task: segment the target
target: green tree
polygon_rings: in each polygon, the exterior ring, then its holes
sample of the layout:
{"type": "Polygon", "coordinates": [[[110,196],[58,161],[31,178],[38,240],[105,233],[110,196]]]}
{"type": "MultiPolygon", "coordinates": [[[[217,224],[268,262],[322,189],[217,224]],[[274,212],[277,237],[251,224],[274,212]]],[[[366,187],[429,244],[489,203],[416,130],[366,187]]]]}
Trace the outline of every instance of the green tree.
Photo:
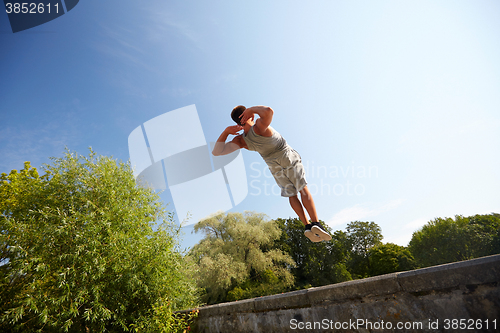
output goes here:
{"type": "Polygon", "coordinates": [[[348,268],[353,278],[364,278],[370,276],[371,268],[369,258],[369,252],[372,247],[380,244],[383,238],[380,227],[375,222],[369,222],[355,221],[349,223],[346,228],[347,242],[350,249],[350,257],[348,263],[348,268]]]}
{"type": "Polygon", "coordinates": [[[474,245],[472,250],[472,254],[475,258],[500,253],[500,214],[494,213],[483,215],[476,215],[468,217],[469,223],[468,233],[473,235],[473,239],[475,239],[474,245]]]}
{"type": "Polygon", "coordinates": [[[429,222],[419,230],[413,233],[412,239],[409,244],[409,248],[415,259],[420,267],[425,267],[470,259],[492,254],[499,253],[498,244],[500,229],[500,215],[494,213],[487,215],[477,215],[469,217],[465,217],[458,215],[454,218],[437,218],[429,222]]]}
{"type": "MultiPolygon", "coordinates": [[[[346,236],[342,231],[336,231],[332,236],[332,240],[327,242],[320,242],[314,243],[304,236],[304,225],[298,218],[290,218],[288,219],[277,219],[276,222],[282,231],[281,237],[275,241],[275,246],[291,256],[297,265],[291,271],[295,277],[295,288],[306,288],[312,286],[319,286],[351,280],[351,277],[345,265],[347,257],[346,236]]],[[[331,233],[330,227],[326,226],[326,229],[331,233]]]]}
{"type": "Polygon", "coordinates": [[[280,236],[280,230],[274,222],[266,219],[265,215],[251,212],[246,212],[245,214],[237,213],[221,213],[197,223],[194,228],[195,232],[201,231],[206,235],[199,243],[192,248],[190,255],[198,266],[198,285],[205,290],[204,300],[209,304],[219,303],[228,300],[234,300],[277,293],[284,290],[293,284],[293,277],[289,270],[294,264],[293,260],[281,251],[272,247],[273,241],[280,236]]]}
{"type": "Polygon", "coordinates": [[[0,281],[0,330],[4,332],[17,331],[121,332],[135,328],[141,331],[170,332],[185,328],[186,322],[175,317],[173,311],[195,305],[194,285],[187,276],[187,268],[180,253],[176,249],[174,226],[171,213],[166,211],[158,196],[152,191],[137,187],[130,166],[107,157],[98,157],[91,151],[88,157],[66,152],[64,158],[53,158],[53,164],[44,166],[45,172],[42,176],[27,162],[21,171],[12,170],[9,175],[2,174],[0,181],[0,248],[1,252],[0,281]]]}
{"type": "Polygon", "coordinates": [[[384,244],[379,244],[372,247],[369,250],[368,256],[370,264],[370,276],[373,276],[391,273],[416,269],[417,267],[414,258],[407,247],[397,245],[392,243],[386,243],[384,244]]]}
{"type": "Polygon", "coordinates": [[[349,223],[346,228],[347,237],[352,247],[352,252],[361,256],[366,257],[368,254],[370,248],[381,243],[381,241],[383,238],[380,227],[376,223],[372,222],[367,222],[355,221],[349,223]]]}

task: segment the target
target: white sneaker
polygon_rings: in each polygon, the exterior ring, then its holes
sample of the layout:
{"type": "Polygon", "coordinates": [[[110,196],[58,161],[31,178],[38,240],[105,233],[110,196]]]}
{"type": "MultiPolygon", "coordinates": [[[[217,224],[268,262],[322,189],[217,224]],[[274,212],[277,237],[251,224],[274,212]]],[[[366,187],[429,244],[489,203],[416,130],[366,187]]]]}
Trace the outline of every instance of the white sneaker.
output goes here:
{"type": "Polygon", "coordinates": [[[311,225],[312,225],[311,228],[312,233],[319,237],[322,241],[328,241],[332,239],[331,235],[327,232],[321,224],[320,222],[312,222],[311,225]]]}
{"type": "Polygon", "coordinates": [[[305,230],[304,232],[305,236],[311,240],[313,242],[318,242],[322,241],[322,238],[317,234],[311,230],[313,226],[313,224],[310,224],[310,223],[305,226],[305,230]]]}

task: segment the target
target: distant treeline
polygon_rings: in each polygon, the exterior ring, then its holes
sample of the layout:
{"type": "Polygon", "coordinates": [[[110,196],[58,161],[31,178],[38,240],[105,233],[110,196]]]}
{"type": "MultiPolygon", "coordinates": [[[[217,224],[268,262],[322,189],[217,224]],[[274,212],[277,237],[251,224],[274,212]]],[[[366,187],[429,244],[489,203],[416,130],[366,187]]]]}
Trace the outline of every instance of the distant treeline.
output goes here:
{"type": "Polygon", "coordinates": [[[348,224],[345,231],[333,231],[326,226],[332,236],[332,241],[314,243],[304,236],[304,227],[300,220],[295,218],[267,220],[263,214],[247,212],[241,213],[220,214],[197,224],[194,231],[203,231],[206,235],[190,252],[188,257],[192,259],[197,270],[195,275],[206,303],[211,304],[279,293],[287,291],[319,286],[384,274],[476,258],[500,253],[500,214],[477,215],[468,217],[458,216],[454,218],[436,218],[414,233],[408,247],[384,242],[381,229],[375,222],[354,221],[348,224]]]}

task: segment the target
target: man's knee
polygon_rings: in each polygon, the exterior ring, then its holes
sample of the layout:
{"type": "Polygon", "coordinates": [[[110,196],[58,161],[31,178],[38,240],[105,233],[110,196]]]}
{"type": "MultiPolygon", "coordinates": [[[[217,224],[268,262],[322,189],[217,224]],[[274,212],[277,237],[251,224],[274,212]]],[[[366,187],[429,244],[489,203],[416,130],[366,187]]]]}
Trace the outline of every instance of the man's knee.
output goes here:
{"type": "Polygon", "coordinates": [[[310,192],[307,187],[308,186],[303,186],[305,187],[301,190],[300,191],[301,197],[304,198],[308,199],[312,198],[312,196],[310,192]]]}

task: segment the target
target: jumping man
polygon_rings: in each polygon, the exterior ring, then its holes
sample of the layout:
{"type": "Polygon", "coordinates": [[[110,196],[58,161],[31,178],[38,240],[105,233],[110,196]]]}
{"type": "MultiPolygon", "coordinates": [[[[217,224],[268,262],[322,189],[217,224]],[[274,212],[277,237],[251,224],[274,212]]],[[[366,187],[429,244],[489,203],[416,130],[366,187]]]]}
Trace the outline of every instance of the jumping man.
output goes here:
{"type": "Polygon", "coordinates": [[[274,178],[281,190],[281,196],[288,197],[291,206],[305,226],[304,235],[314,242],[325,240],[331,240],[331,237],[321,224],[318,219],[314,202],[310,192],[307,187],[304,168],[299,154],[287,144],[285,140],[275,129],[270,126],[274,112],[270,107],[262,106],[256,106],[248,108],[241,105],[234,108],[231,113],[231,117],[237,125],[227,127],[218,138],[212,153],[216,156],[228,154],[242,148],[258,152],[267,164],[274,178]],[[231,141],[226,143],[228,135],[236,135],[231,141]],[[306,217],[305,209],[310,216],[311,224],[306,217]],[[243,134],[237,134],[243,129],[243,134]],[[254,122],[255,115],[259,116],[254,122]],[[301,200],[297,197],[299,192],[301,200]]]}

